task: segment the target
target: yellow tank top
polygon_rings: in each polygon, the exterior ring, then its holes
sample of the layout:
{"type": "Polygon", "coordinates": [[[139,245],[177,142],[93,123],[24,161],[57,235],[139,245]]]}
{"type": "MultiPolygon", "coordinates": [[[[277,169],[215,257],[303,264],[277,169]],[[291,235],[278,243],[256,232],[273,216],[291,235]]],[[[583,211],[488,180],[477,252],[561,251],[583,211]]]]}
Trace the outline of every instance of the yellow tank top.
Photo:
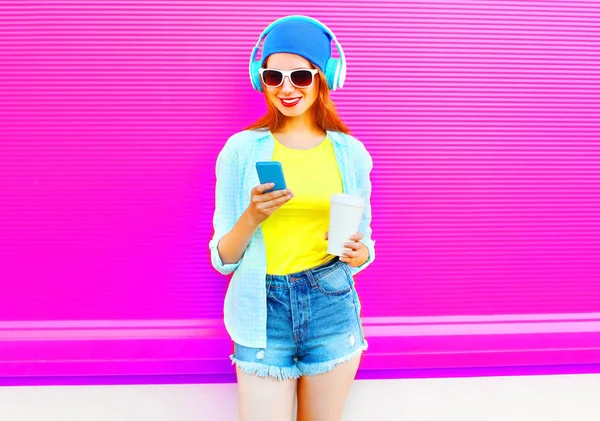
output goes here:
{"type": "Polygon", "coordinates": [[[261,226],[266,246],[267,274],[282,275],[299,272],[319,265],[334,257],[327,253],[327,241],[323,238],[328,229],[329,221],[330,199],[332,195],[343,192],[343,181],[336,161],[333,145],[328,137],[315,148],[307,150],[292,149],[280,144],[275,138],[275,146],[272,160],[281,162],[287,186],[295,194],[292,199],[272,214],[261,226]]]}

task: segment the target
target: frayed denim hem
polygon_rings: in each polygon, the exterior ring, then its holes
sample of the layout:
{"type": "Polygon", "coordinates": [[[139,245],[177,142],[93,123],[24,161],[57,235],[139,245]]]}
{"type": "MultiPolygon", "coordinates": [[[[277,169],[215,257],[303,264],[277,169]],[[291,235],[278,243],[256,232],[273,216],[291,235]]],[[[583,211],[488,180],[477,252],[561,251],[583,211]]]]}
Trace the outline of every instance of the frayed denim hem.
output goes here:
{"type": "Polygon", "coordinates": [[[363,341],[360,347],[351,353],[343,357],[333,360],[325,362],[319,363],[312,363],[308,364],[300,362],[297,363],[299,369],[302,373],[302,375],[312,376],[325,373],[330,371],[337,366],[341,364],[349,361],[353,359],[358,356],[368,348],[367,340],[363,340],[363,341]]]}
{"type": "Polygon", "coordinates": [[[278,380],[298,379],[302,374],[297,366],[281,367],[261,363],[241,361],[232,356],[229,357],[232,361],[232,365],[234,364],[240,368],[245,374],[254,375],[261,377],[271,377],[278,380]]]}

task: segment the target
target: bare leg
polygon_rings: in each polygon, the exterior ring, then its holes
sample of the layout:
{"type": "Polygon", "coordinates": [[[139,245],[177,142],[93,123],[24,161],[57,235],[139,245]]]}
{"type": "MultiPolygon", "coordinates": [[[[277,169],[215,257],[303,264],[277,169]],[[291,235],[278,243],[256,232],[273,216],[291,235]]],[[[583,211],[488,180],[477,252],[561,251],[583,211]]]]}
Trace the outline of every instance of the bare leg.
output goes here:
{"type": "Polygon", "coordinates": [[[340,421],[343,412],[346,399],[351,386],[357,372],[360,361],[360,356],[357,357],[347,362],[340,364],[330,371],[316,376],[304,376],[299,379],[298,388],[298,416],[297,421],[340,421]]]}
{"type": "Polygon", "coordinates": [[[271,378],[266,378],[245,374],[236,366],[237,379],[238,381],[238,412],[240,421],[292,421],[294,404],[297,385],[297,380],[293,379],[281,381],[271,378]]]}

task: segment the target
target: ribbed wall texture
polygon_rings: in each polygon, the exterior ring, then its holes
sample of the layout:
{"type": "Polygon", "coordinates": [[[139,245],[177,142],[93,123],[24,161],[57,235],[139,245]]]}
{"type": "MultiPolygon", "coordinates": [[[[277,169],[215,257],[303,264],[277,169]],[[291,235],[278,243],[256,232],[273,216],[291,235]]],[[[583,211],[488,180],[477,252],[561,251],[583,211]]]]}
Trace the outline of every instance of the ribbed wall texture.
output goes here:
{"type": "Polygon", "coordinates": [[[251,90],[247,72],[249,53],[265,25],[282,15],[300,13],[319,18],[332,28],[344,47],[349,60],[346,87],[333,95],[341,115],[374,156],[373,228],[378,254],[376,263],[357,279],[365,316],[413,316],[591,312],[600,310],[600,4],[595,1],[292,1],[0,1],[0,320],[180,319],[220,318],[227,279],[216,273],[209,264],[208,241],[212,234],[215,158],[227,138],[264,113],[264,98],[251,90]]]}

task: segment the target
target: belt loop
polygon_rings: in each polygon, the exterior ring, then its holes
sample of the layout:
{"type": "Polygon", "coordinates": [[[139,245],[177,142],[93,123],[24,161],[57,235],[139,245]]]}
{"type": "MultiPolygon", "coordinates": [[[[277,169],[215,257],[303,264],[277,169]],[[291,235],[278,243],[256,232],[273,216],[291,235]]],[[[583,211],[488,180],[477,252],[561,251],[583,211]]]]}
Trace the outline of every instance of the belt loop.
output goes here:
{"type": "Polygon", "coordinates": [[[268,295],[270,292],[271,285],[273,280],[272,276],[271,276],[267,274],[266,277],[266,294],[268,295]]]}
{"type": "Polygon", "coordinates": [[[312,270],[308,270],[307,272],[306,270],[306,275],[309,281],[312,288],[314,289],[318,287],[317,281],[315,276],[312,270]]]}

